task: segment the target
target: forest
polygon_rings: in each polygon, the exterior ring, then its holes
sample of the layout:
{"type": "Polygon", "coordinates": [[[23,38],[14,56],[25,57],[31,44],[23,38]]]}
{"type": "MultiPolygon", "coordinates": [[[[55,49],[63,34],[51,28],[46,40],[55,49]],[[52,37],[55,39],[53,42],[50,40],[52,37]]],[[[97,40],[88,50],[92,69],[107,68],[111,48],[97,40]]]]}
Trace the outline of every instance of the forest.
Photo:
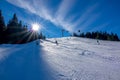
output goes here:
{"type": "Polygon", "coordinates": [[[12,20],[11,18],[7,24],[5,24],[4,18],[2,14],[2,12],[0,9],[0,44],[21,44],[25,43],[30,42],[37,39],[45,39],[45,36],[41,33],[43,32],[39,33],[32,30],[29,30],[27,25],[23,25],[22,21],[20,19],[19,21],[16,14],[13,14],[12,20]]]}
{"type": "Polygon", "coordinates": [[[109,33],[105,31],[98,31],[88,32],[84,33],[84,32],[81,33],[79,29],[77,33],[73,33],[73,36],[78,37],[90,38],[95,39],[105,40],[114,41],[120,41],[120,40],[117,34],[110,32],[112,33],[109,33]]]}

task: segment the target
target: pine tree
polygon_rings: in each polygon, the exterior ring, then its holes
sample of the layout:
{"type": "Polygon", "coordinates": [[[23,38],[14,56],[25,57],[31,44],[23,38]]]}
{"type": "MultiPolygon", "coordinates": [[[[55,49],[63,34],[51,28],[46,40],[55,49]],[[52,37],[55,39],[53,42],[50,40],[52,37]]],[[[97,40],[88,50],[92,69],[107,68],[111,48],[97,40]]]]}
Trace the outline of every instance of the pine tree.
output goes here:
{"type": "Polygon", "coordinates": [[[86,34],[82,33],[81,32],[80,37],[85,37],[85,35],[86,34]]]}
{"type": "Polygon", "coordinates": [[[2,15],[2,11],[0,9],[0,43],[3,43],[5,35],[4,33],[5,27],[4,17],[2,15]]]}
{"type": "Polygon", "coordinates": [[[12,17],[13,22],[18,23],[18,19],[16,15],[16,13],[14,13],[13,18],[12,17]]]}
{"type": "Polygon", "coordinates": [[[9,22],[7,26],[9,28],[17,28],[19,24],[18,21],[18,19],[15,13],[13,16],[13,17],[9,22]]]}
{"type": "Polygon", "coordinates": [[[39,39],[42,39],[43,36],[42,31],[39,36],[39,39]]]}
{"type": "Polygon", "coordinates": [[[22,22],[21,20],[18,24],[18,19],[15,13],[13,16],[13,17],[9,22],[7,26],[7,34],[8,42],[13,43],[19,42],[18,41],[20,38],[22,30],[22,22]]]}
{"type": "Polygon", "coordinates": [[[5,27],[4,17],[2,15],[2,11],[0,9],[0,32],[3,31],[4,31],[5,27]]]}
{"type": "Polygon", "coordinates": [[[21,29],[22,27],[22,21],[19,21],[18,25],[21,29]]]}
{"type": "Polygon", "coordinates": [[[116,41],[120,41],[117,34],[114,35],[114,40],[116,41]]]}

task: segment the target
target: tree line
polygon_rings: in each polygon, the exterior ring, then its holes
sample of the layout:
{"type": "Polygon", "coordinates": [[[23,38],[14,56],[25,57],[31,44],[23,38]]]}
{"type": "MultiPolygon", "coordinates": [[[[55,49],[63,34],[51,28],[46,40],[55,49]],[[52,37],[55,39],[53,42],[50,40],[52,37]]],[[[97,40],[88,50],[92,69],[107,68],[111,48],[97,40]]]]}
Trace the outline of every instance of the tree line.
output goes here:
{"type": "Polygon", "coordinates": [[[84,33],[83,31],[81,34],[79,29],[77,33],[73,33],[73,36],[78,37],[90,38],[95,39],[105,40],[114,41],[120,41],[120,40],[117,34],[104,32],[102,31],[88,32],[84,33]]]}
{"type": "Polygon", "coordinates": [[[8,23],[7,22],[7,26],[5,23],[4,18],[2,14],[2,12],[0,9],[0,44],[5,44],[3,43],[8,44],[21,44],[25,43],[30,42],[37,39],[45,39],[45,37],[42,33],[42,31],[40,34],[32,30],[28,30],[28,26],[27,25],[23,25],[22,21],[19,21],[16,14],[13,15],[12,19],[10,19],[8,23]]]}

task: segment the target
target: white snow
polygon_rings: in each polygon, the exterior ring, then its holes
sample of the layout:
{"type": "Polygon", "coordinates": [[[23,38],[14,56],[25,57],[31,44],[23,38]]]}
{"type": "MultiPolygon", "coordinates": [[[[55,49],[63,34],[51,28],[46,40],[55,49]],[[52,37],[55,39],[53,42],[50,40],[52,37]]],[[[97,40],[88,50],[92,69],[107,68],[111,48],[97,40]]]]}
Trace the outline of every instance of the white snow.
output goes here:
{"type": "Polygon", "coordinates": [[[120,42],[104,41],[100,40],[100,46],[97,42],[97,40],[84,38],[67,37],[65,38],[56,38],[48,39],[45,41],[41,40],[40,45],[36,45],[36,41],[27,44],[15,45],[6,44],[0,45],[0,80],[120,80],[120,42]],[[55,42],[57,39],[58,45],[55,42]]]}

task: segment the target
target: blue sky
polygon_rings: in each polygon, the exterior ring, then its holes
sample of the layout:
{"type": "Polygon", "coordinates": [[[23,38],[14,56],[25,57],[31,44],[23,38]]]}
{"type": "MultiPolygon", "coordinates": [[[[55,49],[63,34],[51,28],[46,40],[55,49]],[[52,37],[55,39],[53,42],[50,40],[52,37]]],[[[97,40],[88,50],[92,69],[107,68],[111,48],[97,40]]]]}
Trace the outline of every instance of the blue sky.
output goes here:
{"type": "Polygon", "coordinates": [[[41,31],[46,34],[49,34],[46,36],[55,37],[60,37],[61,35],[61,30],[62,28],[70,32],[78,31],[80,28],[81,32],[94,31],[104,31],[117,33],[120,37],[120,15],[120,0],[0,0],[0,8],[3,12],[4,17],[6,22],[8,22],[8,20],[12,18],[13,13],[16,13],[19,19],[23,21],[23,23],[28,25],[30,29],[32,23],[38,23],[40,24],[42,28],[41,31]]]}

